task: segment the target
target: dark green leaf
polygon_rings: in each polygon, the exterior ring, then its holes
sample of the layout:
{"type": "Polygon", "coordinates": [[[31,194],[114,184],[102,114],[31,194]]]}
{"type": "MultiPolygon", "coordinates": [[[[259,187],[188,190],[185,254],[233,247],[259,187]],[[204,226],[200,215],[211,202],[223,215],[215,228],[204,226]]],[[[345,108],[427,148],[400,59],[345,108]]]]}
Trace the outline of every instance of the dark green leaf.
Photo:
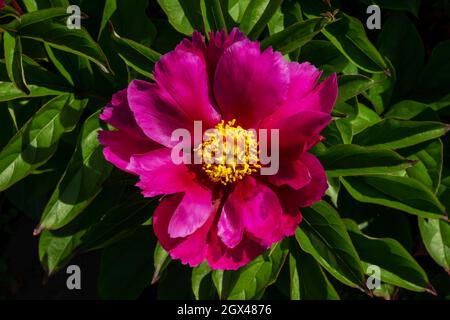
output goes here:
{"type": "Polygon", "coordinates": [[[387,112],[385,116],[390,118],[394,118],[402,120],[410,120],[421,114],[423,112],[430,110],[438,111],[450,106],[450,99],[444,99],[443,101],[427,104],[414,101],[410,100],[405,100],[398,103],[391,107],[391,109],[387,112]]]}
{"type": "Polygon", "coordinates": [[[401,176],[378,175],[376,176],[354,177],[339,178],[347,190],[358,202],[371,203],[386,206],[420,216],[431,218],[443,218],[445,213],[445,208],[439,201],[432,191],[419,182],[412,178],[401,176]]]}
{"type": "Polygon", "coordinates": [[[28,87],[26,82],[23,68],[22,53],[22,47],[20,37],[15,37],[7,32],[5,32],[3,37],[5,56],[5,61],[6,67],[10,80],[16,85],[19,90],[23,91],[27,95],[31,93],[28,87]]]}
{"type": "Polygon", "coordinates": [[[272,46],[274,50],[280,51],[284,54],[291,52],[296,49],[301,47],[308,42],[314,38],[321,30],[325,25],[329,23],[328,20],[321,18],[314,18],[305,21],[296,23],[281,31],[268,37],[261,42],[261,48],[266,48],[272,46]]]}
{"type": "Polygon", "coordinates": [[[200,5],[200,1],[166,0],[158,0],[159,4],[166,14],[170,23],[177,31],[186,35],[191,35],[194,30],[201,30],[202,23],[202,19],[200,5]]]}
{"type": "Polygon", "coordinates": [[[321,201],[309,208],[302,208],[303,220],[296,233],[296,238],[302,249],[313,256],[329,273],[344,284],[363,290],[365,286],[365,282],[360,260],[343,223],[335,209],[325,202],[321,201]]]}
{"type": "Polygon", "coordinates": [[[361,75],[343,75],[338,78],[339,94],[336,102],[336,106],[366,91],[377,83],[371,79],[361,75]]]}
{"type": "Polygon", "coordinates": [[[73,130],[78,121],[85,104],[84,101],[76,100],[68,95],[63,95],[55,98],[43,106],[24,126],[10,141],[6,147],[0,153],[0,191],[5,190],[18,181],[24,178],[37,168],[47,162],[57,149],[58,142],[63,133],[73,130]]]}
{"type": "Polygon", "coordinates": [[[419,73],[423,66],[425,53],[424,47],[420,37],[412,21],[405,15],[401,13],[395,13],[384,23],[383,28],[378,41],[378,46],[381,54],[387,57],[392,63],[395,69],[396,77],[396,83],[393,89],[393,100],[397,101],[406,96],[414,86],[419,73]],[[414,52],[414,54],[405,54],[405,52],[414,52]]]}
{"type": "Polygon", "coordinates": [[[450,272],[450,226],[449,222],[439,219],[427,219],[419,218],[419,227],[422,240],[427,250],[432,258],[441,266],[446,269],[447,272],[450,272]]]}
{"type": "Polygon", "coordinates": [[[291,300],[339,300],[339,296],[325,274],[321,267],[312,256],[302,251],[293,240],[290,247],[289,260],[290,282],[290,296],[291,300]]]}
{"type": "MultiPolygon", "coordinates": [[[[409,290],[418,291],[426,291],[429,286],[429,281],[426,273],[402,245],[397,240],[386,238],[375,238],[367,236],[361,233],[354,221],[350,220],[346,220],[346,224],[349,231],[349,234],[362,261],[365,270],[368,270],[369,266],[376,266],[380,268],[380,280],[409,290]]],[[[373,275],[372,273],[365,271],[369,275],[373,275]]]]}
{"type": "Polygon", "coordinates": [[[141,227],[130,237],[112,246],[107,248],[103,252],[100,267],[100,273],[98,285],[99,293],[100,297],[104,299],[136,299],[142,292],[151,283],[153,258],[152,252],[155,242],[152,227],[141,227]]]}
{"type": "Polygon", "coordinates": [[[154,63],[158,61],[160,57],[159,53],[132,40],[123,38],[116,34],[113,34],[112,36],[118,55],[123,59],[126,64],[134,69],[138,72],[149,78],[153,79],[152,71],[153,69],[154,63]]]}
{"type": "Polygon", "coordinates": [[[439,122],[421,121],[406,121],[391,119],[386,119],[366,129],[354,137],[353,143],[365,146],[371,146],[381,148],[386,148],[397,149],[412,146],[433,139],[438,138],[446,133],[450,128],[449,126],[439,122]]]}
{"type": "Polygon", "coordinates": [[[358,145],[337,145],[330,148],[325,152],[318,155],[319,158],[329,177],[367,175],[388,173],[400,171],[414,165],[412,162],[391,150],[357,146],[358,145]]]}
{"type": "Polygon", "coordinates": [[[269,0],[269,2],[265,8],[264,11],[251,30],[248,34],[249,38],[255,40],[259,37],[266,27],[268,23],[271,19],[277,10],[280,6],[283,0],[269,0]]]}
{"type": "Polygon", "coordinates": [[[267,287],[275,282],[287,256],[287,249],[285,243],[277,243],[268,251],[237,271],[214,271],[212,277],[220,298],[229,300],[254,299],[258,299],[262,297],[267,287]]]}
{"type": "Polygon", "coordinates": [[[53,230],[58,229],[69,223],[79,215],[100,192],[104,181],[109,175],[112,167],[104,158],[102,151],[103,149],[98,140],[98,132],[101,128],[101,121],[98,116],[100,112],[96,112],[89,118],[84,123],[77,146],[64,174],[52,195],[42,215],[40,223],[40,228],[53,230]]]}
{"type": "Polygon", "coordinates": [[[382,72],[387,69],[388,66],[380,54],[367,37],[363,24],[357,19],[342,13],[336,22],[323,29],[323,34],[354,64],[363,70],[372,73],[382,72]]]}
{"type": "Polygon", "coordinates": [[[158,242],[155,248],[154,253],[154,272],[152,280],[152,283],[155,283],[160,279],[161,275],[167,267],[171,261],[171,259],[167,251],[166,252],[158,242]]]}
{"type": "Polygon", "coordinates": [[[407,169],[408,176],[414,178],[435,192],[438,190],[440,183],[443,164],[443,143],[439,140],[434,140],[413,147],[401,150],[403,155],[413,160],[417,161],[416,165],[407,169]]]}

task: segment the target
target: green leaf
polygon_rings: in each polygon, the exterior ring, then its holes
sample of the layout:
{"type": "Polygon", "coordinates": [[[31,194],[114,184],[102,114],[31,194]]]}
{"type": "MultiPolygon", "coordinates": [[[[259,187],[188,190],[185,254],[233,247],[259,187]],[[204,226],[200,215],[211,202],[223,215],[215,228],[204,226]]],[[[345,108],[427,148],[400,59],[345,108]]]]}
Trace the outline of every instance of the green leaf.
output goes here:
{"type": "Polygon", "coordinates": [[[179,32],[190,36],[194,30],[201,30],[202,23],[202,19],[200,5],[200,1],[164,0],[158,0],[159,4],[166,14],[171,25],[179,32]]]}
{"type": "Polygon", "coordinates": [[[152,71],[154,64],[158,61],[160,57],[159,53],[151,49],[132,40],[128,39],[122,38],[118,35],[114,33],[112,37],[118,54],[126,64],[138,72],[147,77],[153,79],[152,71]]]}
{"type": "Polygon", "coordinates": [[[40,21],[32,24],[23,26],[22,23],[16,31],[16,34],[24,38],[28,38],[43,42],[55,48],[78,55],[86,58],[97,64],[102,70],[107,73],[111,70],[107,58],[100,47],[91,37],[85,29],[69,29],[66,25],[48,21],[40,21]]]}
{"type": "Polygon", "coordinates": [[[45,49],[51,61],[63,77],[73,86],[77,87],[78,90],[92,90],[94,82],[93,73],[92,68],[88,59],[84,57],[73,55],[69,53],[56,49],[51,48],[49,45],[45,45],[45,49]]]}
{"type": "MultiPolygon", "coordinates": [[[[156,206],[154,200],[143,199],[140,194],[134,193],[115,204],[104,209],[104,214],[99,222],[90,226],[90,227],[83,236],[80,250],[93,250],[103,248],[134,234],[142,225],[142,224],[148,220],[156,206]]],[[[92,214],[93,209],[89,207],[85,213],[79,218],[92,214]]],[[[149,267],[150,271],[153,268],[149,267]]]]}
{"type": "Polygon", "coordinates": [[[214,292],[215,288],[211,279],[211,269],[208,265],[206,261],[199,265],[199,266],[192,269],[191,284],[192,282],[192,290],[194,294],[196,300],[206,300],[204,299],[212,300],[214,297],[214,292]]]}
{"type": "Polygon", "coordinates": [[[282,52],[284,54],[294,51],[296,49],[301,47],[305,44],[311,40],[320,32],[323,27],[329,23],[328,20],[321,18],[315,18],[304,21],[296,23],[277,33],[272,35],[265,39],[261,43],[261,47],[264,49],[270,46],[275,50],[282,52]]]}
{"type": "Polygon", "coordinates": [[[3,61],[0,60],[0,101],[8,101],[23,98],[29,98],[46,96],[59,95],[75,91],[64,78],[50,72],[34,62],[32,59],[22,56],[23,62],[24,73],[27,74],[28,80],[28,87],[30,91],[29,95],[18,89],[14,83],[10,82],[7,74],[6,65],[3,61]]]}
{"type": "Polygon", "coordinates": [[[424,63],[425,51],[422,41],[413,23],[405,14],[399,13],[394,13],[384,24],[383,28],[378,40],[378,45],[380,53],[391,61],[395,69],[396,78],[396,82],[393,88],[393,100],[398,101],[408,95],[415,84],[424,63]],[[415,54],[405,55],[405,52],[413,52],[415,54]]]}
{"type": "Polygon", "coordinates": [[[323,29],[323,34],[354,64],[363,70],[370,73],[380,73],[387,69],[388,66],[380,54],[367,37],[364,26],[362,24],[358,19],[344,14],[340,14],[337,21],[323,29]]]}
{"type": "Polygon", "coordinates": [[[200,0],[200,5],[204,24],[205,28],[205,33],[212,31],[218,31],[223,30],[227,31],[227,27],[223,10],[220,0],[200,0]]]}
{"type": "Polygon", "coordinates": [[[353,143],[365,146],[370,146],[380,148],[384,148],[399,149],[419,144],[419,143],[438,138],[446,133],[450,128],[449,126],[439,122],[423,121],[406,121],[391,119],[386,119],[366,129],[354,137],[353,143]]]}
{"type": "Polygon", "coordinates": [[[324,167],[329,177],[348,176],[353,176],[388,173],[400,171],[412,166],[414,162],[412,162],[391,150],[357,146],[358,145],[337,145],[330,148],[317,156],[324,167]]]}
{"type": "Polygon", "coordinates": [[[361,94],[369,89],[377,83],[371,79],[366,77],[362,75],[343,75],[338,78],[338,82],[339,90],[338,97],[336,103],[338,105],[352,98],[361,94]]]}
{"type": "Polygon", "coordinates": [[[339,296],[320,266],[312,256],[302,251],[294,241],[292,241],[289,256],[290,286],[290,296],[291,300],[339,300],[339,296]]]}
{"type": "Polygon", "coordinates": [[[338,73],[343,71],[350,63],[346,57],[331,43],[329,41],[321,40],[311,40],[302,47],[300,52],[299,61],[309,61],[314,65],[320,70],[324,72],[323,76],[327,76],[333,73],[338,73]]]}
{"type": "MultiPolygon", "coordinates": [[[[253,27],[248,34],[249,38],[255,40],[260,36],[275,13],[279,8],[283,0],[269,0],[269,1],[262,14],[254,25],[253,27]]],[[[247,21],[249,20],[244,20],[247,21]]]]}
{"type": "Polygon", "coordinates": [[[158,242],[155,248],[154,253],[154,271],[152,280],[152,284],[158,282],[162,274],[166,268],[167,268],[171,261],[171,259],[167,251],[165,251],[162,247],[159,242],[158,242]]]}
{"type": "Polygon", "coordinates": [[[434,140],[409,148],[400,150],[402,154],[410,159],[417,161],[416,165],[410,168],[407,168],[407,172],[408,176],[414,178],[429,188],[436,193],[439,187],[440,183],[443,165],[443,143],[439,140],[434,140]]]}
{"type": "Polygon", "coordinates": [[[243,13],[243,17],[240,21],[239,28],[245,34],[249,35],[251,31],[263,15],[271,0],[250,0],[243,13]]]}
{"type": "Polygon", "coordinates": [[[384,8],[392,10],[407,10],[414,14],[417,17],[420,5],[420,0],[361,0],[368,5],[375,4],[383,8],[384,8]]]}
{"type": "MultiPolygon", "coordinates": [[[[111,20],[117,33],[126,38],[147,46],[152,45],[155,41],[155,36],[162,31],[160,28],[156,28],[149,16],[154,16],[154,12],[158,9],[155,1],[130,0],[124,1],[117,1],[117,8],[112,17],[111,20]]],[[[92,3],[90,0],[83,0],[86,2],[92,3]]],[[[106,31],[104,36],[107,36],[106,31]]],[[[94,8],[97,6],[93,4],[94,8]]],[[[160,16],[159,12],[157,15],[160,16]]]]}
{"type": "Polygon", "coordinates": [[[441,266],[448,272],[450,272],[450,226],[449,222],[439,219],[427,219],[419,218],[419,227],[422,240],[427,250],[432,258],[441,266]]]}
{"type": "Polygon", "coordinates": [[[382,114],[390,106],[395,87],[397,77],[396,76],[396,72],[394,67],[389,59],[385,57],[389,67],[389,71],[382,73],[377,73],[372,75],[372,79],[376,82],[376,85],[369,89],[368,93],[363,94],[371,103],[378,114],[382,114]]]}
{"type": "Polygon", "coordinates": [[[136,299],[142,292],[151,283],[153,258],[152,249],[155,244],[152,227],[142,227],[130,237],[104,250],[101,258],[100,271],[98,282],[98,288],[99,294],[102,299],[136,299]]]}
{"type": "Polygon", "coordinates": [[[416,117],[422,113],[428,110],[432,110],[437,111],[441,110],[450,106],[450,99],[444,99],[443,101],[427,104],[410,100],[405,100],[398,103],[391,107],[389,111],[384,116],[388,118],[393,118],[403,120],[410,120],[416,117]]]}
{"type": "Polygon", "coordinates": [[[288,251],[284,243],[277,243],[268,251],[237,271],[221,271],[215,270],[212,276],[219,295],[220,299],[237,300],[260,299],[263,295],[267,287],[274,283],[278,277],[287,255],[288,251]]]}
{"type": "Polygon", "coordinates": [[[2,28],[8,31],[14,33],[19,33],[22,29],[27,28],[33,28],[37,24],[43,23],[53,19],[68,16],[67,9],[59,7],[61,8],[55,8],[43,9],[24,14],[17,20],[15,20],[5,25],[1,25],[2,28]]]}
{"type": "Polygon", "coordinates": [[[39,242],[39,260],[49,276],[53,275],[68,263],[74,255],[76,249],[80,241],[80,234],[77,233],[72,235],[59,236],[49,231],[45,231],[40,235],[39,242]]]}
{"type": "Polygon", "coordinates": [[[100,39],[102,33],[106,25],[117,9],[117,0],[105,0],[101,22],[97,39],[100,39]]]}
{"type": "Polygon", "coordinates": [[[98,142],[98,132],[101,128],[102,123],[99,117],[100,111],[90,116],[85,122],[82,128],[77,146],[65,172],[52,195],[42,215],[39,228],[52,230],[60,228],[69,223],[84,211],[84,210],[98,194],[101,190],[103,181],[109,176],[112,166],[105,160],[102,152],[104,147],[98,142]]]}
{"type": "Polygon", "coordinates": [[[309,208],[302,208],[303,220],[296,232],[296,238],[301,248],[306,252],[312,255],[320,265],[326,269],[331,275],[346,285],[364,290],[365,284],[363,272],[361,266],[361,262],[343,223],[335,209],[325,202],[321,201],[309,208]]]}
{"type": "MultiPolygon", "coordinates": [[[[375,238],[367,236],[361,233],[354,221],[345,219],[346,224],[351,238],[360,257],[363,262],[365,271],[372,265],[380,268],[380,280],[386,283],[392,284],[409,290],[421,292],[428,290],[430,284],[426,273],[402,245],[396,240],[388,238],[375,238]]],[[[375,276],[371,273],[367,272],[367,275],[375,276]]]]}
{"type": "Polygon", "coordinates": [[[340,178],[347,191],[358,201],[366,203],[371,203],[389,207],[423,217],[434,218],[444,218],[445,208],[439,201],[432,191],[419,182],[412,178],[402,176],[376,175],[372,176],[340,178]]]}
{"type": "Polygon", "coordinates": [[[364,105],[360,103],[358,103],[358,111],[357,115],[355,119],[351,120],[353,135],[355,135],[363,131],[367,128],[381,121],[381,119],[379,115],[371,109],[364,105]]]}
{"type": "Polygon", "coordinates": [[[34,170],[48,161],[55,152],[57,148],[58,142],[64,132],[72,131],[76,125],[78,121],[84,106],[84,102],[79,100],[74,99],[68,95],[64,95],[52,99],[39,110],[10,141],[6,147],[0,153],[0,191],[4,190],[27,176],[34,170]]]}
{"type": "Polygon", "coordinates": [[[5,61],[8,74],[10,79],[16,86],[19,90],[23,91],[27,95],[31,93],[28,87],[26,82],[23,68],[22,53],[22,47],[20,37],[15,37],[11,35],[7,32],[5,32],[3,37],[5,57],[5,61]]]}
{"type": "Polygon", "coordinates": [[[432,51],[431,56],[422,73],[419,77],[419,80],[414,90],[420,101],[430,102],[434,102],[441,99],[449,94],[448,85],[450,81],[450,65],[448,62],[448,58],[450,54],[450,39],[437,45],[432,51]]]}

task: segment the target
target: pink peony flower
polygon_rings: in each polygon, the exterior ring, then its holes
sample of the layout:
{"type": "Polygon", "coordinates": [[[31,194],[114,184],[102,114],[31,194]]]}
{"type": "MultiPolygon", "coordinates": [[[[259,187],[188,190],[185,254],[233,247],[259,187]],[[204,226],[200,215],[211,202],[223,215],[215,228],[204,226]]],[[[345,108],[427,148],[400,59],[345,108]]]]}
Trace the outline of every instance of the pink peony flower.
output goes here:
{"type": "MultiPolygon", "coordinates": [[[[154,213],[153,220],[154,230],[163,248],[168,251],[173,259],[179,259],[185,264],[195,266],[206,260],[213,269],[236,269],[250,262],[273,244],[294,233],[302,218],[299,207],[309,206],[321,199],[327,188],[326,174],[318,159],[307,151],[322,139],[320,133],[331,121],[330,113],[337,97],[337,83],[335,74],[318,84],[321,72],[309,63],[287,62],[279,52],[274,52],[271,48],[261,51],[259,43],[250,41],[236,28],[227,36],[224,32],[212,33],[208,45],[200,34],[195,31],[191,41],[186,39],[173,51],[163,55],[155,67],[154,76],[156,83],[135,80],[124,90],[114,95],[111,103],[104,110],[100,118],[118,130],[112,131],[101,131],[99,137],[106,159],[119,168],[139,177],[138,185],[145,197],[164,196],[154,213]],[[173,131],[182,127],[194,133],[194,121],[202,121],[203,129],[216,128],[221,132],[227,128],[235,134],[247,136],[248,147],[256,147],[254,139],[246,135],[248,129],[279,129],[280,169],[275,175],[260,175],[260,165],[247,163],[239,168],[216,164],[175,164],[170,155],[175,143],[171,138],[173,131]]],[[[192,148],[192,154],[206,147],[204,142],[192,148]]],[[[248,161],[250,156],[246,151],[244,158],[248,161]]]]}
{"type": "Polygon", "coordinates": [[[5,1],[6,0],[0,0],[0,10],[1,10],[6,6],[5,1]]]}

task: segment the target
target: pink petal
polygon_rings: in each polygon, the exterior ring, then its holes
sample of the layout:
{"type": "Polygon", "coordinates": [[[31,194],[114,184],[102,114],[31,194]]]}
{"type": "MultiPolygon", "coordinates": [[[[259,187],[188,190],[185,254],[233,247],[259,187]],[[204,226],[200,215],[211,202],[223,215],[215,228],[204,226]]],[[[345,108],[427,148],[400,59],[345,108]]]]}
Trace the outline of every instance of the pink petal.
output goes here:
{"type": "Polygon", "coordinates": [[[244,229],[241,213],[233,201],[227,201],[223,207],[218,223],[218,235],[222,241],[227,247],[232,248],[236,247],[241,241],[243,237],[244,229]]]}
{"type": "MultiPolygon", "coordinates": [[[[160,243],[165,250],[169,252],[170,256],[174,259],[180,259],[183,264],[188,264],[192,267],[194,267],[201,263],[206,258],[208,249],[207,244],[207,237],[214,218],[214,214],[210,214],[210,219],[194,233],[184,238],[171,238],[168,232],[169,224],[183,196],[182,194],[177,194],[163,199],[162,201],[156,209],[153,216],[153,227],[156,235],[160,243]]],[[[213,207],[211,211],[215,211],[213,207]]]]}
{"type": "Polygon", "coordinates": [[[279,192],[283,193],[283,200],[286,205],[294,205],[298,207],[308,207],[316,202],[321,200],[327,190],[328,186],[326,174],[324,168],[316,157],[308,153],[304,153],[300,159],[308,168],[311,175],[311,181],[305,186],[297,190],[287,187],[281,187],[279,192]]]}
{"type": "Polygon", "coordinates": [[[146,137],[145,138],[135,137],[122,131],[99,131],[98,140],[104,147],[103,152],[105,159],[113,164],[122,170],[132,173],[134,173],[127,169],[130,162],[130,158],[135,155],[146,153],[161,146],[146,137]]]}
{"type": "Polygon", "coordinates": [[[213,227],[210,234],[210,240],[208,244],[207,260],[209,265],[212,269],[227,270],[236,270],[250,262],[264,252],[268,248],[256,242],[244,234],[242,241],[234,248],[230,248],[223,243],[217,234],[217,230],[213,227]]]}
{"type": "Polygon", "coordinates": [[[287,93],[289,81],[289,77],[288,66],[282,55],[278,52],[273,52],[270,48],[260,53],[259,43],[243,40],[235,43],[225,50],[220,59],[217,66],[214,83],[214,92],[216,100],[223,116],[226,120],[237,119],[238,124],[246,128],[256,128],[260,120],[272,113],[280,106],[282,105],[287,93]]]}
{"type": "Polygon", "coordinates": [[[130,163],[127,168],[127,170],[139,175],[140,180],[136,185],[142,189],[143,196],[152,197],[163,194],[171,194],[180,192],[184,192],[197,185],[195,174],[191,172],[187,166],[183,164],[176,165],[172,160],[171,155],[171,150],[168,148],[162,148],[140,155],[136,155],[132,157],[130,163]]]}
{"type": "Polygon", "coordinates": [[[282,208],[277,196],[268,186],[256,180],[252,177],[248,177],[236,185],[235,189],[226,201],[241,219],[246,231],[250,234],[254,240],[261,243],[262,245],[269,246],[274,242],[273,233],[279,224],[282,212],[282,208]]]}
{"type": "Polygon", "coordinates": [[[186,190],[182,200],[171,219],[168,228],[169,237],[176,238],[185,237],[193,233],[203,225],[207,221],[211,214],[212,202],[212,194],[211,190],[205,189],[198,185],[193,185],[190,189],[186,190]]]}
{"type": "Polygon", "coordinates": [[[268,178],[270,182],[277,186],[287,185],[294,189],[299,189],[304,186],[308,184],[311,180],[311,176],[307,166],[301,161],[297,159],[292,159],[286,156],[282,156],[280,160],[280,166],[278,171],[276,175],[269,176],[268,178]]]}
{"type": "Polygon", "coordinates": [[[99,139],[100,143],[105,146],[103,152],[106,159],[122,170],[126,170],[130,160],[131,156],[138,154],[145,153],[158,148],[158,144],[148,138],[137,124],[135,120],[132,112],[129,107],[127,99],[127,90],[123,90],[113,95],[112,100],[104,109],[99,118],[116,128],[118,131],[99,131],[99,139]]]}
{"type": "Polygon", "coordinates": [[[261,127],[269,129],[279,129],[280,137],[279,145],[280,149],[291,149],[295,148],[305,152],[314,143],[318,142],[321,132],[330,122],[332,118],[329,114],[316,111],[302,111],[286,117],[279,118],[274,115],[267,118],[264,121],[261,125],[261,127]]]}
{"type": "Polygon", "coordinates": [[[285,103],[266,119],[263,122],[267,124],[271,122],[278,123],[288,119],[297,114],[307,112],[321,113],[330,114],[337,98],[338,90],[336,74],[332,75],[315,87],[317,81],[321,74],[317,69],[308,63],[298,64],[290,63],[290,84],[288,96],[285,103]]]}
{"type": "Polygon", "coordinates": [[[174,130],[181,128],[192,130],[193,122],[185,113],[181,112],[175,102],[165,91],[160,89],[154,84],[139,80],[135,80],[129,84],[129,98],[130,106],[137,122],[147,136],[165,146],[170,147],[174,146],[177,142],[171,141],[171,137],[174,130]]]}
{"type": "Polygon", "coordinates": [[[156,66],[154,75],[157,84],[151,84],[143,81],[135,80],[129,85],[128,98],[137,122],[147,136],[167,147],[174,146],[178,142],[170,140],[175,129],[187,129],[192,133],[195,120],[201,121],[205,130],[215,126],[220,120],[220,115],[211,104],[209,96],[208,78],[205,61],[194,53],[182,50],[175,50],[163,56],[156,66]]]}
{"type": "Polygon", "coordinates": [[[322,74],[322,72],[308,62],[301,63],[295,62],[291,62],[289,65],[290,81],[288,98],[285,103],[295,102],[309,94],[315,87],[319,79],[322,74]]]}
{"type": "Polygon", "coordinates": [[[220,116],[211,104],[209,96],[209,85],[206,62],[202,58],[195,54],[181,50],[176,50],[163,55],[155,67],[154,76],[158,86],[169,94],[177,104],[179,111],[185,113],[192,121],[197,120],[202,120],[205,126],[209,128],[215,126],[220,120],[220,116]]]}
{"type": "Polygon", "coordinates": [[[338,89],[337,78],[336,74],[332,74],[332,75],[322,82],[308,95],[303,98],[299,103],[301,110],[313,110],[320,111],[326,113],[331,113],[332,110],[337,98],[338,93],[338,89]]]}

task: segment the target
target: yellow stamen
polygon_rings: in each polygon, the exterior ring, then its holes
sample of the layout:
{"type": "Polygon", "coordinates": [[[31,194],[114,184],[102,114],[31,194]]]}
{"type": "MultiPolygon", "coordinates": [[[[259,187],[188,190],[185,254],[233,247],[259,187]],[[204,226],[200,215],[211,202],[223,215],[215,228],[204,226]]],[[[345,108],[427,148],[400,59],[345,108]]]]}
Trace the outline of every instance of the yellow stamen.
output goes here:
{"type": "Polygon", "coordinates": [[[203,143],[194,150],[199,157],[203,157],[203,163],[202,168],[212,182],[219,182],[225,185],[241,180],[246,176],[250,175],[258,171],[261,166],[259,163],[258,150],[258,145],[255,131],[251,130],[245,130],[240,126],[235,126],[236,120],[234,119],[225,124],[223,120],[216,125],[215,129],[205,133],[205,138],[203,143]]]}

